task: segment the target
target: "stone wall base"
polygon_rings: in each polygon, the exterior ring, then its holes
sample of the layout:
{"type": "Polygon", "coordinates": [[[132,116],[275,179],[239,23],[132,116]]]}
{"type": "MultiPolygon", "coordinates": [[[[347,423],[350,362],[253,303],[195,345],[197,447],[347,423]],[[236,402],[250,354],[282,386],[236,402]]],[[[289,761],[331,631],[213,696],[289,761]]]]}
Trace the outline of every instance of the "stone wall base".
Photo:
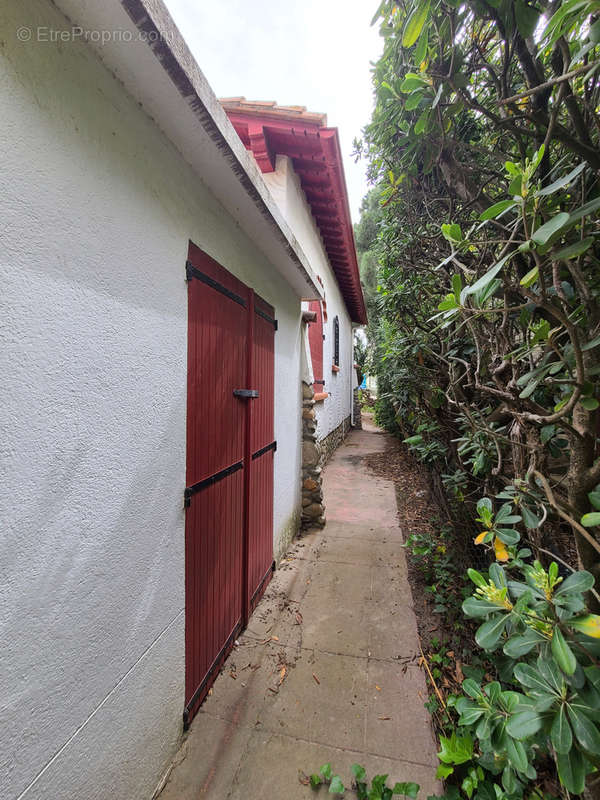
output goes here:
{"type": "Polygon", "coordinates": [[[320,442],[322,453],[322,464],[325,465],[333,453],[345,439],[351,427],[351,417],[349,416],[325,437],[320,442]]]}
{"type": "Polygon", "coordinates": [[[301,528],[320,527],[325,526],[325,507],[323,501],[322,481],[321,477],[322,465],[322,449],[317,437],[316,430],[317,426],[314,408],[314,390],[312,385],[302,382],[302,389],[303,402],[302,417],[302,499],[301,528]]]}
{"type": "Polygon", "coordinates": [[[359,395],[359,389],[358,387],[353,390],[353,427],[357,429],[362,429],[361,409],[361,405],[359,395]]]}

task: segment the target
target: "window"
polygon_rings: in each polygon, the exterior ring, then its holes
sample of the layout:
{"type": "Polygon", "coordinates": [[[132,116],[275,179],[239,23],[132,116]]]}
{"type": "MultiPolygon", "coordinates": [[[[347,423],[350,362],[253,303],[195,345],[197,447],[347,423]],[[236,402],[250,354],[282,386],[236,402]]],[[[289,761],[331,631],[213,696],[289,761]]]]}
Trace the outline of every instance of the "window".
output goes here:
{"type": "Polygon", "coordinates": [[[339,367],[340,363],[340,353],[339,330],[339,320],[337,315],[333,321],[333,333],[334,343],[333,364],[339,367]]]}

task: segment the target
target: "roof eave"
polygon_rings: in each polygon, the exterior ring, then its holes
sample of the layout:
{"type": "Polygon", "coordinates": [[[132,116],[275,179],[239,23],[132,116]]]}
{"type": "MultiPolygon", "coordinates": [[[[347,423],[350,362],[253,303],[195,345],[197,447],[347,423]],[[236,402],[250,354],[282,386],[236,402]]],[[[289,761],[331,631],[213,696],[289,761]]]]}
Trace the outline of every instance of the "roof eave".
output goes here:
{"type": "Polygon", "coordinates": [[[195,172],[300,297],[319,297],[323,293],[306,256],[276,205],[256,165],[245,149],[161,0],[105,0],[101,3],[78,0],[54,0],[70,21],[86,30],[109,30],[128,31],[130,35],[115,37],[103,44],[95,42],[90,43],[106,65],[176,147],[195,172]]]}

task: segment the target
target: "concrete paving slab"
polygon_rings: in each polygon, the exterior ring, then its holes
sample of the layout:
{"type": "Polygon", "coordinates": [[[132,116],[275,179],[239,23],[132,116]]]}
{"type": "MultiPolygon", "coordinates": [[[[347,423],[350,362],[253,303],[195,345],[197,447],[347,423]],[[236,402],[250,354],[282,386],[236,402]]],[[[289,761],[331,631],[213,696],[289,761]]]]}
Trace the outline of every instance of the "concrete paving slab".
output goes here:
{"type": "Polygon", "coordinates": [[[313,651],[304,650],[301,658],[289,672],[281,691],[270,703],[261,719],[262,728],[315,742],[360,750],[364,746],[367,678],[367,660],[313,651]]]}
{"type": "Polygon", "coordinates": [[[235,723],[214,717],[201,710],[194,719],[193,728],[185,739],[172,767],[167,783],[160,795],[161,800],[198,800],[198,798],[212,798],[220,800],[228,797],[234,777],[253,733],[252,729],[235,723]]]}
{"type": "Polygon", "coordinates": [[[428,697],[424,675],[420,669],[415,667],[405,669],[399,665],[370,660],[368,669],[366,750],[394,759],[437,765],[436,748],[430,725],[430,717],[423,705],[428,697]]]}
{"type": "Polygon", "coordinates": [[[370,775],[388,773],[392,782],[408,780],[422,784],[420,799],[442,791],[434,776],[437,762],[429,717],[423,705],[427,697],[425,678],[418,665],[419,644],[401,531],[397,523],[396,493],[393,484],[372,474],[365,465],[367,454],[386,451],[387,437],[373,429],[352,432],[323,471],[327,521],[326,529],[310,531],[295,541],[281,563],[246,629],[233,650],[188,733],[161,795],[161,800],[190,800],[202,797],[217,800],[310,799],[317,796],[298,780],[299,771],[310,773],[329,761],[349,786],[351,763],[361,763],[370,775]]]}
{"type": "Polygon", "coordinates": [[[376,535],[373,540],[365,539],[352,536],[340,536],[332,534],[331,530],[327,528],[319,554],[319,562],[358,563],[374,566],[383,567],[390,565],[402,565],[405,560],[404,550],[400,538],[385,537],[385,529],[373,531],[376,535]],[[383,534],[385,541],[380,541],[383,534]]]}
{"type": "Polygon", "coordinates": [[[373,756],[367,756],[362,752],[340,749],[263,731],[257,731],[252,734],[244,762],[236,775],[227,800],[247,800],[251,798],[271,798],[275,800],[325,800],[330,796],[325,785],[315,792],[299,780],[313,772],[318,772],[323,764],[330,762],[335,773],[339,774],[346,786],[351,786],[352,779],[351,766],[356,763],[366,766],[371,777],[377,774],[389,774],[388,784],[393,785],[397,781],[415,781],[422,787],[418,796],[424,800],[429,795],[441,793],[441,787],[434,777],[434,770],[427,766],[373,756]]]}

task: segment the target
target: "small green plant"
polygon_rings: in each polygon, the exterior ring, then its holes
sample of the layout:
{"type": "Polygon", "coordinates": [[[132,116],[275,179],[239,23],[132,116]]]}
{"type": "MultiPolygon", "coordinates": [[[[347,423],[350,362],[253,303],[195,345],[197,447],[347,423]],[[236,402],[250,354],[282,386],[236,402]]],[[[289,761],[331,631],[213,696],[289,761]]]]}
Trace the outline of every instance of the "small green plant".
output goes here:
{"type": "MultiPolygon", "coordinates": [[[[470,740],[479,749],[474,759],[459,760],[443,750],[439,757],[444,763],[440,777],[447,777],[462,763],[480,767],[492,776],[499,776],[504,791],[511,797],[521,797],[537,778],[536,764],[546,758],[554,758],[561,783],[569,793],[580,794],[585,790],[586,775],[596,772],[600,764],[600,667],[596,658],[600,653],[600,617],[586,611],[584,594],[593,587],[593,577],[587,572],[575,572],[565,579],[560,576],[555,561],[546,569],[537,561],[519,568],[523,580],[512,580],[501,565],[492,563],[487,577],[472,569],[467,571],[476,588],[475,593],[464,601],[463,609],[466,616],[483,620],[474,637],[483,651],[501,653],[503,685],[495,680],[484,685],[467,678],[463,684],[463,696],[453,701],[459,715],[458,728],[464,741],[470,740]]],[[[476,786],[463,778],[461,786],[469,799],[476,786]]]]}
{"type": "Polygon", "coordinates": [[[415,435],[405,438],[403,441],[416,456],[421,461],[427,464],[445,460],[447,449],[443,442],[436,438],[435,434],[439,432],[439,426],[433,422],[426,422],[417,426],[415,435]]]}
{"type": "MultiPolygon", "coordinates": [[[[397,782],[391,787],[387,786],[388,774],[376,775],[372,778],[370,788],[364,767],[358,764],[353,764],[351,768],[354,778],[352,789],[359,800],[391,800],[395,796],[409,798],[413,800],[417,797],[420,788],[418,784],[411,782],[397,782]]],[[[334,775],[329,762],[320,768],[319,773],[315,773],[310,776],[310,785],[315,790],[322,784],[328,785],[328,792],[332,794],[345,795],[346,789],[339,775],[334,775]]]]}

